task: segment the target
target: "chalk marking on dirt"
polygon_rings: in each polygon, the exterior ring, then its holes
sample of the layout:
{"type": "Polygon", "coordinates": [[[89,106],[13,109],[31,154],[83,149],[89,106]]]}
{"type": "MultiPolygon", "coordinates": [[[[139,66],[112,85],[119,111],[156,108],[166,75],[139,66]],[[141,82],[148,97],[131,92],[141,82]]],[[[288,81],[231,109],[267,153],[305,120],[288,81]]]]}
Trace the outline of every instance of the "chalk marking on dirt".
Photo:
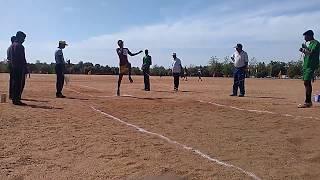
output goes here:
{"type": "Polygon", "coordinates": [[[94,87],[83,85],[76,84],[78,85],[75,86],[78,86],[91,89],[99,91],[103,91],[102,90],[94,87]]]}
{"type": "Polygon", "coordinates": [[[96,97],[94,96],[89,94],[83,93],[73,89],[69,88],[64,88],[66,89],[76,93],[79,94],[91,97],[96,97]]]}
{"type": "Polygon", "coordinates": [[[282,114],[274,112],[269,111],[259,110],[245,109],[232,106],[225,105],[212,102],[207,102],[200,100],[198,100],[198,102],[203,103],[205,103],[213,105],[220,107],[229,108],[234,109],[240,111],[245,111],[255,113],[264,114],[268,114],[279,115],[287,117],[291,117],[307,119],[313,119],[320,120],[320,118],[314,117],[297,116],[289,114],[282,114]]]}
{"type": "Polygon", "coordinates": [[[167,137],[163,135],[148,131],[140,127],[133,124],[131,124],[120,119],[111,115],[100,110],[95,108],[96,107],[91,106],[92,109],[97,112],[121,123],[127,125],[125,126],[131,127],[142,133],[143,133],[155,136],[166,141],[171,144],[174,144],[183,148],[184,149],[191,151],[196,154],[206,159],[219,165],[224,166],[229,168],[233,168],[251,177],[256,180],[262,180],[254,174],[234,165],[215,159],[206,154],[202,153],[201,151],[189,146],[182,144],[167,137]]]}

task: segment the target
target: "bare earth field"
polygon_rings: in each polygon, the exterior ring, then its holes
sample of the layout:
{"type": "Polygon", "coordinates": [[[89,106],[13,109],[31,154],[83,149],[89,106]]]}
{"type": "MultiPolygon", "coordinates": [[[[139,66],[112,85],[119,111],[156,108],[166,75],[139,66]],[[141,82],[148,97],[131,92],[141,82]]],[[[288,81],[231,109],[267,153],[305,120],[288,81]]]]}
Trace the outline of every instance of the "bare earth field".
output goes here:
{"type": "MultiPolygon", "coordinates": [[[[187,82],[181,81],[180,92],[173,92],[173,78],[151,77],[151,92],[143,92],[143,77],[134,77],[135,82],[131,85],[126,78],[123,82],[121,98],[115,96],[117,80],[115,76],[94,76],[76,75],[70,76],[70,84],[63,89],[67,99],[55,99],[55,75],[31,75],[31,79],[28,79],[23,97],[28,106],[16,107],[10,103],[0,104],[0,179],[153,179],[154,175],[168,179],[200,179],[297,179],[315,180],[320,178],[320,106],[316,105],[310,109],[297,109],[297,104],[302,103],[304,99],[304,91],[303,82],[299,80],[278,80],[246,79],[247,98],[229,97],[233,79],[213,78],[204,78],[203,83],[191,77],[187,82]]],[[[0,91],[7,94],[8,85],[8,74],[0,74],[0,91]]],[[[320,89],[320,82],[315,82],[314,90],[320,89]]]]}

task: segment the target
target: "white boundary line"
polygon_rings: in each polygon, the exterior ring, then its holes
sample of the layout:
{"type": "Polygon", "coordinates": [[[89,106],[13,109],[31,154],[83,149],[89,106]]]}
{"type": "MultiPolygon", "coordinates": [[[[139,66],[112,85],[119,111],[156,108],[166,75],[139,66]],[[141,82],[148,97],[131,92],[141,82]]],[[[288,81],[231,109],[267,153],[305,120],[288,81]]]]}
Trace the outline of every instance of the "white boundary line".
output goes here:
{"type": "Polygon", "coordinates": [[[254,174],[234,165],[223,162],[217,159],[212,158],[208,155],[201,152],[201,151],[194,148],[180,143],[160,134],[148,131],[138,126],[131,124],[120,119],[104,112],[100,110],[95,108],[96,107],[91,106],[92,109],[97,112],[121,123],[133,128],[142,133],[143,133],[155,136],[166,141],[171,144],[174,144],[194,153],[210,161],[219,165],[224,166],[228,168],[233,168],[249,176],[255,180],[262,180],[254,174]]]}
{"type": "Polygon", "coordinates": [[[225,105],[212,102],[207,102],[200,100],[198,100],[198,102],[203,103],[214,105],[220,107],[228,108],[233,109],[240,111],[245,111],[255,113],[263,114],[267,114],[280,115],[286,117],[302,118],[305,119],[313,119],[320,120],[320,118],[314,117],[297,116],[289,114],[282,114],[274,112],[269,111],[259,110],[245,109],[232,106],[225,105]]]}

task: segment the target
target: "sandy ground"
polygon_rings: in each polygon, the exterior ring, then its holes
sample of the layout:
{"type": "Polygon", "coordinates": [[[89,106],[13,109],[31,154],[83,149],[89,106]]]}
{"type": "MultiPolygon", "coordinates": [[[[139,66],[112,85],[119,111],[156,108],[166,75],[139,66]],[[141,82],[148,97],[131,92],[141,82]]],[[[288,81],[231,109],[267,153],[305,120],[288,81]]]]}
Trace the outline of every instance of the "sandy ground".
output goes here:
{"type": "MultiPolygon", "coordinates": [[[[131,84],[125,78],[122,87],[122,97],[115,97],[116,76],[70,76],[70,84],[63,90],[68,99],[55,99],[55,75],[32,75],[31,79],[27,79],[27,83],[23,97],[28,106],[16,107],[10,103],[0,104],[0,179],[155,179],[154,176],[160,176],[164,179],[180,179],[304,179],[308,180],[320,179],[320,106],[316,105],[310,109],[297,109],[297,104],[304,101],[304,88],[301,80],[276,80],[248,79],[246,83],[247,87],[247,98],[229,97],[231,91],[232,79],[206,78],[200,83],[195,77],[181,83],[180,92],[176,93],[172,91],[172,78],[151,77],[151,92],[142,92],[143,86],[142,77],[134,77],[135,82],[131,84]],[[143,129],[137,130],[133,125],[143,129]]],[[[7,89],[8,74],[0,74],[0,90],[3,94],[7,89]]],[[[314,85],[315,92],[320,87],[317,81],[314,85]]]]}

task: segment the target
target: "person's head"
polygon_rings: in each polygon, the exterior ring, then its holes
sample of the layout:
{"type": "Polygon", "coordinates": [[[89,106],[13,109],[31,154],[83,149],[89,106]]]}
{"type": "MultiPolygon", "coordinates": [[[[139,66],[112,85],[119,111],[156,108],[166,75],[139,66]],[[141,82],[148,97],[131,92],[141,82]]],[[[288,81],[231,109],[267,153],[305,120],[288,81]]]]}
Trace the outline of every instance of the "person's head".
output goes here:
{"type": "Polygon", "coordinates": [[[26,35],[24,32],[20,31],[19,30],[16,34],[16,41],[20,43],[23,43],[25,41],[26,35]]]}
{"type": "Polygon", "coordinates": [[[16,36],[12,36],[11,39],[11,43],[14,43],[16,40],[16,36]]]}
{"type": "Polygon", "coordinates": [[[314,38],[314,32],[311,30],[306,31],[303,35],[306,42],[307,40],[307,42],[313,40],[314,38]]]}
{"type": "Polygon", "coordinates": [[[244,49],[243,48],[242,44],[237,44],[235,47],[235,49],[239,52],[240,52],[244,49]]]}
{"type": "Polygon", "coordinates": [[[124,47],[124,43],[123,40],[118,40],[118,45],[121,49],[122,48],[124,47]]]}
{"type": "Polygon", "coordinates": [[[147,48],[145,51],[145,55],[149,55],[149,52],[147,48]]]}
{"type": "Polygon", "coordinates": [[[177,57],[176,53],[173,53],[172,57],[174,58],[172,59],[176,59],[177,57]]]}
{"type": "Polygon", "coordinates": [[[68,45],[66,42],[67,41],[59,41],[59,45],[58,48],[63,49],[68,45]]]}

